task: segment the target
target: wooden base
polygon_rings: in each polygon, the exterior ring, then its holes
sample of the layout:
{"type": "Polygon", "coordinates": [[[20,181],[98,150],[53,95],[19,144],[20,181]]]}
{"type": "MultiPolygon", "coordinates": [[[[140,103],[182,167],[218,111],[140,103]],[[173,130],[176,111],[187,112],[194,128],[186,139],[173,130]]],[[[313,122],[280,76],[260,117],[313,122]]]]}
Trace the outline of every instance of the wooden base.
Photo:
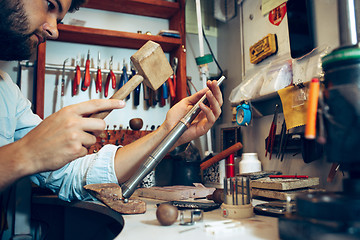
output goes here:
{"type": "Polygon", "coordinates": [[[106,183],[102,184],[90,184],[83,187],[93,196],[99,200],[112,209],[120,213],[125,214],[140,214],[146,212],[146,203],[139,199],[129,199],[129,202],[125,203],[122,199],[122,193],[121,188],[118,184],[112,183],[106,183]]]}

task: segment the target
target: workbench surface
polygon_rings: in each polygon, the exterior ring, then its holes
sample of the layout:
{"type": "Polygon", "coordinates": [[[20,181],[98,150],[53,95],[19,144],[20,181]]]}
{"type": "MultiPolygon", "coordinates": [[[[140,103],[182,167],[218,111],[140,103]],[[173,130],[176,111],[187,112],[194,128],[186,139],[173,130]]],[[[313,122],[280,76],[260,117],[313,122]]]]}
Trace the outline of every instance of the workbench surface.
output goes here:
{"type": "MultiPolygon", "coordinates": [[[[131,215],[123,215],[125,224],[123,230],[115,239],[121,240],[119,239],[133,240],[144,239],[169,240],[169,236],[171,240],[184,239],[188,240],[192,239],[201,240],[222,239],[220,240],[235,239],[244,239],[248,240],[263,239],[279,239],[278,228],[278,219],[276,218],[256,215],[251,218],[240,220],[232,220],[228,218],[224,218],[221,214],[221,208],[207,212],[204,212],[204,216],[202,221],[190,226],[184,226],[180,225],[179,216],[177,221],[172,226],[163,226],[156,220],[156,204],[164,201],[159,201],[142,198],[147,204],[147,210],[145,214],[131,215]],[[226,224],[222,223],[226,221],[231,223],[226,224]],[[222,226],[231,226],[228,229],[222,226]]],[[[257,200],[253,200],[253,205],[258,203],[257,200]]]]}

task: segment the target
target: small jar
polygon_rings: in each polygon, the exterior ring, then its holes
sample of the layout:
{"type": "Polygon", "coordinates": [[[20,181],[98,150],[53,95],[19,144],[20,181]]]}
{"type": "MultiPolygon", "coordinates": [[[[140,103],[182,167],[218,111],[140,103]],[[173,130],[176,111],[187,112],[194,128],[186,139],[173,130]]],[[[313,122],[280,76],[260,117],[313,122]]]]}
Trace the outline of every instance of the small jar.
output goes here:
{"type": "Polygon", "coordinates": [[[258,158],[257,153],[243,153],[242,156],[242,160],[240,161],[239,168],[239,173],[241,174],[246,173],[257,172],[261,171],[261,163],[258,158]]]}

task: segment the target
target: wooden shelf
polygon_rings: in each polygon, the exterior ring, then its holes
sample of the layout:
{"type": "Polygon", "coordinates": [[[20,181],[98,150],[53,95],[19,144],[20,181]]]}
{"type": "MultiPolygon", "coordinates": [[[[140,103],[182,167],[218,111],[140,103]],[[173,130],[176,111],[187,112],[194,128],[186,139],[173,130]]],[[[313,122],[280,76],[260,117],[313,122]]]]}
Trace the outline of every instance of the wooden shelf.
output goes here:
{"type": "MultiPolygon", "coordinates": [[[[153,35],[140,34],[136,33],[83,27],[61,24],[58,25],[59,33],[59,37],[56,41],[86,44],[133,49],[138,49],[142,46],[149,40],[159,43],[164,51],[170,53],[170,60],[177,56],[178,60],[176,92],[176,96],[172,104],[176,103],[186,96],[186,68],[185,25],[185,0],[178,0],[175,2],[170,2],[163,0],[88,0],[87,4],[83,7],[89,8],[114,12],[118,12],[165,19],[169,19],[169,29],[179,31],[180,35],[180,39],[153,35]]],[[[36,86],[35,111],[42,119],[44,116],[44,99],[45,83],[46,43],[41,43],[38,48],[36,77],[37,81],[36,86]]]]}
{"type": "Polygon", "coordinates": [[[94,0],[88,0],[88,3],[84,7],[102,10],[132,14],[169,19],[173,16],[179,11],[180,7],[178,2],[170,2],[163,0],[100,0],[102,1],[94,0]]]}
{"type": "Polygon", "coordinates": [[[105,46],[125,48],[138,49],[142,46],[149,40],[159,43],[165,52],[171,52],[178,48],[182,45],[182,40],[178,38],[162,37],[164,36],[141,34],[128,32],[108,30],[75,26],[62,24],[58,26],[59,32],[59,37],[56,41],[78,43],[98,45],[105,46]]]}

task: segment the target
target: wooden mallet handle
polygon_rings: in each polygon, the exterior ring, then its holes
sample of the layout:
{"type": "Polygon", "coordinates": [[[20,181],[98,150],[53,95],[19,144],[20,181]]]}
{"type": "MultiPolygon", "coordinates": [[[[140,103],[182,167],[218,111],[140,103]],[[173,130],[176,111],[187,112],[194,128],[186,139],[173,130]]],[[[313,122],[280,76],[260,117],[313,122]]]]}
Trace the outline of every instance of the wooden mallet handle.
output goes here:
{"type": "MultiPolygon", "coordinates": [[[[141,75],[135,75],[112,96],[111,99],[115,99],[122,100],[126,98],[144,79],[141,75]]],[[[113,110],[107,110],[109,111],[104,111],[93,114],[89,117],[103,119],[113,110]]]]}
{"type": "Polygon", "coordinates": [[[241,143],[239,142],[235,144],[223,151],[218,154],[210,159],[202,163],[201,164],[200,166],[201,170],[205,170],[206,169],[217,162],[227,157],[231,154],[239,150],[243,147],[241,143]]]}

